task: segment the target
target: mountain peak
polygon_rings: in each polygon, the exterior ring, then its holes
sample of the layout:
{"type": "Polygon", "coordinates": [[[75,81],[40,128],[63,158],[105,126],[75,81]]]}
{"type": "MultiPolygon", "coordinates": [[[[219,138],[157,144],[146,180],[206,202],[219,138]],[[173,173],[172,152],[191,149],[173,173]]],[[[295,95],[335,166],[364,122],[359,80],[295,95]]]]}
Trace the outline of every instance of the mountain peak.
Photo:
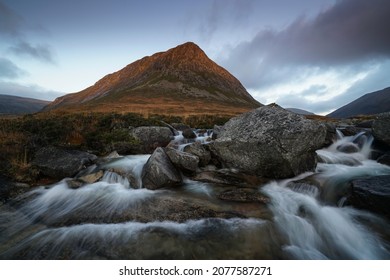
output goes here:
{"type": "Polygon", "coordinates": [[[244,112],[261,106],[245,89],[239,81],[226,70],[211,60],[199,46],[192,42],[187,42],[166,51],[147,56],[128,65],[124,68],[114,73],[107,75],[90,87],[78,93],[71,94],[58,98],[45,109],[48,110],[65,107],[71,110],[77,107],[77,110],[101,110],[101,104],[110,104],[111,108],[118,108],[122,111],[130,111],[145,110],[161,113],[161,107],[170,107],[169,111],[173,112],[178,108],[187,112],[217,113],[205,111],[223,106],[223,113],[231,115],[240,112],[244,112]],[[153,106],[153,110],[146,109],[153,106]]]}
{"type": "Polygon", "coordinates": [[[186,43],[179,45],[167,51],[167,53],[169,53],[191,57],[206,56],[206,55],[202,49],[196,44],[192,42],[186,42],[186,43]]]}

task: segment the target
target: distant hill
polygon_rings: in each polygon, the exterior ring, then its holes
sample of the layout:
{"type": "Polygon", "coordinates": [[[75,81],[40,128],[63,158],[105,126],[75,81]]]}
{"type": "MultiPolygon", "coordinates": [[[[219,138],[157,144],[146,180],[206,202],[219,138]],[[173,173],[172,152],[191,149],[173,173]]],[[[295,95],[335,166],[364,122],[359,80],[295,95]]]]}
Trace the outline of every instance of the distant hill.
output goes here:
{"type": "Polygon", "coordinates": [[[284,108],[287,110],[293,112],[297,114],[304,115],[315,115],[314,113],[304,110],[296,108],[284,108]]]}
{"type": "Polygon", "coordinates": [[[327,115],[328,117],[339,118],[346,118],[358,115],[368,115],[377,114],[390,111],[390,87],[381,90],[366,94],[352,102],[342,107],[327,115]]]}
{"type": "Polygon", "coordinates": [[[22,114],[35,113],[41,110],[42,108],[50,103],[49,101],[40,100],[36,99],[20,97],[18,96],[4,95],[0,95],[0,114],[22,114]]]}
{"type": "Polygon", "coordinates": [[[51,110],[70,111],[100,111],[141,112],[164,114],[180,114],[217,113],[236,114],[251,110],[262,105],[251,96],[237,79],[226,70],[208,58],[206,54],[195,43],[189,42],[163,52],[160,52],[133,62],[117,72],[107,75],[92,86],[82,91],[60,97],[46,107],[45,111],[51,110]]]}

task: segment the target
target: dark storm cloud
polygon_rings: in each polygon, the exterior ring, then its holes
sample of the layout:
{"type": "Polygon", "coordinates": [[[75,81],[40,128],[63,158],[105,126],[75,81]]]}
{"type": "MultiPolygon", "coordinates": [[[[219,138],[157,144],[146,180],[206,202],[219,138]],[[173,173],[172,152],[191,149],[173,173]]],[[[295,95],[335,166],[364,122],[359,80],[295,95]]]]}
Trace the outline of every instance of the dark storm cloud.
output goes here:
{"type": "Polygon", "coordinates": [[[21,69],[11,61],[5,58],[0,58],[0,79],[4,78],[13,79],[17,78],[25,74],[26,72],[21,69]]]}
{"type": "Polygon", "coordinates": [[[263,86],[267,83],[271,83],[289,78],[290,74],[295,72],[298,66],[327,68],[332,67],[339,67],[350,63],[366,61],[390,57],[390,0],[339,0],[331,7],[311,19],[304,17],[300,17],[283,30],[278,31],[270,29],[261,31],[251,41],[242,43],[232,50],[228,59],[222,63],[235,70],[237,74],[242,77],[245,84],[250,87],[263,86]]]}
{"type": "Polygon", "coordinates": [[[44,62],[54,63],[52,52],[49,45],[40,45],[32,46],[30,43],[26,42],[19,42],[19,43],[15,45],[10,47],[9,50],[13,53],[17,55],[26,55],[44,62]]]}

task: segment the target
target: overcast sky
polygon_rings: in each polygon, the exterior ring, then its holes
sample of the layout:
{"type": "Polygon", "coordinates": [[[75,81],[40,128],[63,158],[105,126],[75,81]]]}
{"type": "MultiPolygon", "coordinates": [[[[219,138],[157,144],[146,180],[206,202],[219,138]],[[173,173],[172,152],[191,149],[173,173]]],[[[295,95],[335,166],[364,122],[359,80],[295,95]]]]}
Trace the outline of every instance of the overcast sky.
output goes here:
{"type": "Polygon", "coordinates": [[[144,56],[168,49],[188,41],[195,42],[215,61],[237,77],[254,97],[263,104],[275,102],[284,107],[295,107],[321,114],[328,113],[350,102],[364,94],[390,86],[390,0],[166,0],[162,1],[140,0],[69,0],[65,1],[45,0],[0,0],[0,94],[16,95],[51,100],[66,93],[77,92],[91,85],[107,74],[111,73],[144,56]]]}

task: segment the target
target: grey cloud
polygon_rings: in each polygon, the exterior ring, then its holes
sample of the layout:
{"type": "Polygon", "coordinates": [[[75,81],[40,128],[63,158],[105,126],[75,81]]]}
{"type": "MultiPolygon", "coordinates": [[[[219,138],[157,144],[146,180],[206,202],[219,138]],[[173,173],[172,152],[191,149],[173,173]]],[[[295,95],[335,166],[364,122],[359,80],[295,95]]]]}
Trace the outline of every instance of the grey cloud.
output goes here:
{"type": "Polygon", "coordinates": [[[335,104],[337,108],[345,105],[355,100],[357,96],[361,96],[361,95],[383,89],[390,86],[389,76],[390,70],[390,59],[387,59],[382,63],[364,79],[357,82],[352,86],[342,95],[336,99],[337,104],[335,104]]]}
{"type": "Polygon", "coordinates": [[[18,55],[26,55],[32,58],[37,59],[44,62],[54,63],[54,58],[52,50],[50,46],[46,44],[40,44],[34,45],[29,42],[25,35],[26,31],[41,31],[45,29],[41,28],[30,28],[23,18],[16,13],[5,5],[0,2],[0,35],[4,36],[3,38],[7,37],[8,40],[4,39],[4,42],[8,41],[9,48],[8,48],[11,53],[18,55]]]}
{"type": "Polygon", "coordinates": [[[38,45],[34,46],[27,42],[19,42],[19,43],[15,45],[10,47],[9,50],[13,53],[17,55],[26,55],[44,62],[54,63],[52,52],[49,45],[38,45]]]}
{"type": "Polygon", "coordinates": [[[228,25],[235,25],[239,24],[242,20],[247,18],[252,12],[251,8],[253,4],[253,0],[214,0],[211,5],[210,9],[203,15],[204,19],[199,27],[199,31],[204,41],[210,41],[219,28],[224,27],[224,28],[228,25]]]}
{"type": "Polygon", "coordinates": [[[241,43],[230,52],[230,56],[221,63],[234,70],[248,87],[261,86],[265,83],[287,80],[290,74],[295,72],[297,67],[321,67],[322,69],[330,67],[338,67],[349,63],[362,62],[390,57],[390,0],[339,0],[331,7],[311,19],[300,17],[283,30],[266,29],[259,32],[251,41],[241,43]]]}
{"type": "Polygon", "coordinates": [[[49,100],[49,101],[53,100],[59,96],[64,95],[64,93],[45,89],[40,87],[36,85],[22,85],[17,83],[3,82],[0,81],[0,94],[2,94],[18,96],[30,98],[34,98],[44,100],[49,100]]]}
{"type": "Polygon", "coordinates": [[[388,73],[390,73],[390,59],[385,61],[381,64],[373,71],[365,78],[357,82],[343,93],[329,100],[316,102],[307,100],[305,97],[309,95],[315,95],[320,96],[324,93],[326,93],[326,87],[321,85],[315,85],[301,92],[287,94],[277,99],[276,102],[277,103],[284,107],[292,107],[299,108],[318,113],[332,111],[341,107],[353,101],[359,97],[365,94],[380,90],[389,86],[388,73]]]}
{"type": "Polygon", "coordinates": [[[25,71],[21,69],[11,61],[9,59],[3,58],[0,57],[0,78],[4,78],[13,79],[17,78],[25,74],[27,73],[25,71]]]}
{"type": "Polygon", "coordinates": [[[22,27],[23,23],[23,19],[13,11],[6,6],[0,2],[0,34],[12,36],[20,36],[20,31],[22,27]]]}

